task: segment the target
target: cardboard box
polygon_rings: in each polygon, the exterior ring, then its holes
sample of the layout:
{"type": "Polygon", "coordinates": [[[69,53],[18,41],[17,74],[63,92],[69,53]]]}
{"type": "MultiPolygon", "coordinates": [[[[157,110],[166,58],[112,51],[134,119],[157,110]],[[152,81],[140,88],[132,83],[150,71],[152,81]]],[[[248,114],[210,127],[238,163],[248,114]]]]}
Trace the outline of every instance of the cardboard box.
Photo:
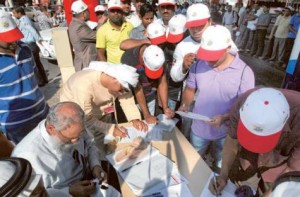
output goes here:
{"type": "MultiPolygon", "coordinates": [[[[177,164],[180,172],[189,182],[188,186],[193,195],[199,197],[206,183],[207,182],[212,171],[211,170],[197,152],[187,140],[181,132],[175,127],[171,133],[165,132],[163,136],[163,141],[156,141],[151,143],[155,148],[159,149],[160,153],[166,156],[177,164]]],[[[124,197],[135,197],[131,190],[121,177],[119,175],[119,179],[122,195],[124,197]]],[[[119,146],[124,146],[123,144],[119,146]]]]}
{"type": "Polygon", "coordinates": [[[56,28],[52,28],[52,36],[54,43],[57,58],[58,66],[59,66],[62,77],[62,82],[65,83],[68,79],[75,71],[73,61],[73,57],[72,48],[69,40],[68,33],[68,28],[66,27],[60,27],[56,28]]]}

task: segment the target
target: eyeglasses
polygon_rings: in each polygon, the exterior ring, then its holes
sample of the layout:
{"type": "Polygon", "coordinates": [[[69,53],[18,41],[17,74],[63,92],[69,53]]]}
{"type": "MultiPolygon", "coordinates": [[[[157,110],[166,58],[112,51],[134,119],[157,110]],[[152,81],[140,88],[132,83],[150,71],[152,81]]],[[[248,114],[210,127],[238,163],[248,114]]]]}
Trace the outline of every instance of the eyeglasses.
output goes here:
{"type": "Polygon", "coordinates": [[[74,140],[79,140],[84,134],[85,130],[83,130],[80,134],[79,136],[75,137],[71,137],[71,138],[64,135],[63,134],[62,132],[58,131],[59,135],[63,137],[65,139],[70,142],[74,140]]]}
{"type": "Polygon", "coordinates": [[[121,95],[129,93],[131,91],[128,89],[123,87],[122,89],[118,91],[121,95]]]}
{"type": "Polygon", "coordinates": [[[109,12],[112,13],[117,13],[120,14],[124,12],[120,9],[110,9],[109,12]]]}
{"type": "Polygon", "coordinates": [[[94,13],[97,15],[103,15],[105,13],[103,12],[99,11],[94,13]]]}

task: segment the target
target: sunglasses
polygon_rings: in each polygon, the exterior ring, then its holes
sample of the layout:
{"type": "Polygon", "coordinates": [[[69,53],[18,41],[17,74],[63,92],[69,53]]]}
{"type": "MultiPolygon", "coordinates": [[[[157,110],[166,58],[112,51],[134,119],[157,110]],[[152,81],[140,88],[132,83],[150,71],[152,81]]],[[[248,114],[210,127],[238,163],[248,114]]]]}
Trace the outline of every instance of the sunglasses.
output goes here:
{"type": "Polygon", "coordinates": [[[103,15],[105,13],[103,12],[99,11],[94,13],[97,15],[103,15]]]}
{"type": "Polygon", "coordinates": [[[109,12],[114,13],[119,13],[120,14],[124,12],[120,9],[110,9],[109,12]]]}

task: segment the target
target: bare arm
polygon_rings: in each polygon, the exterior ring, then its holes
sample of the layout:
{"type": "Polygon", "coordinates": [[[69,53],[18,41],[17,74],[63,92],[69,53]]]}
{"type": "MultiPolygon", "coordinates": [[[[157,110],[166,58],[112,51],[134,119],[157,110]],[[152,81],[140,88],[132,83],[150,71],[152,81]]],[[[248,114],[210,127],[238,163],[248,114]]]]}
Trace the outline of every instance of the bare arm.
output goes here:
{"type": "Polygon", "coordinates": [[[108,61],[106,60],[105,51],[107,51],[103,48],[97,48],[97,57],[99,61],[108,61]]]}
{"type": "Polygon", "coordinates": [[[134,90],[135,95],[138,103],[140,107],[144,117],[147,123],[156,123],[156,118],[150,114],[145,97],[142,87],[139,82],[137,86],[134,90]]]}
{"type": "Polygon", "coordinates": [[[141,40],[131,39],[127,39],[123,41],[122,41],[120,45],[120,49],[123,50],[127,50],[132,48],[137,47],[143,44],[151,44],[150,40],[146,39],[141,40]]]}

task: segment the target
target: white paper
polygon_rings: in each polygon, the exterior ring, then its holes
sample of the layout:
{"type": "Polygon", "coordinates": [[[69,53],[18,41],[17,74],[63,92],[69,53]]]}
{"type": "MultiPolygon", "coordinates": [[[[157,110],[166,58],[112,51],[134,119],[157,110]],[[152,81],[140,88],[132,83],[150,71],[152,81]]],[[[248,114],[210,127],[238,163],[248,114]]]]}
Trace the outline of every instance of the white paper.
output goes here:
{"type": "MultiPolygon", "coordinates": [[[[134,159],[125,159],[119,162],[116,161],[116,157],[123,149],[106,156],[106,157],[108,160],[116,170],[116,171],[120,171],[120,172],[125,169],[137,164],[138,163],[143,161],[148,160],[156,155],[160,154],[158,150],[155,148],[149,145],[144,152],[134,159]]],[[[127,148],[126,146],[125,148],[127,148]]]]}
{"type": "Polygon", "coordinates": [[[211,118],[210,118],[206,116],[190,112],[176,111],[175,113],[179,114],[180,116],[192,119],[199,120],[207,121],[211,121],[211,118]]]}
{"type": "MultiPolygon", "coordinates": [[[[235,197],[235,193],[234,195],[236,188],[237,190],[237,186],[234,184],[229,180],[227,183],[227,184],[223,190],[221,191],[222,195],[220,196],[225,197],[235,197]]],[[[212,172],[200,196],[201,197],[215,197],[215,195],[210,192],[209,187],[210,180],[213,178],[213,172],[212,172]]]]}
{"type": "Polygon", "coordinates": [[[124,138],[123,137],[119,143],[128,143],[132,142],[134,138],[139,137],[140,137],[146,140],[147,141],[151,141],[155,140],[159,141],[162,140],[162,129],[157,127],[153,125],[148,125],[149,130],[145,132],[144,131],[140,131],[138,130],[133,127],[127,127],[125,128],[128,134],[128,137],[124,138]]]}
{"type": "Polygon", "coordinates": [[[178,119],[177,118],[169,119],[168,119],[166,115],[162,114],[161,114],[157,116],[158,122],[158,124],[154,127],[161,129],[161,130],[171,132],[176,125],[178,121],[178,119]]]}
{"type": "Polygon", "coordinates": [[[151,197],[157,195],[163,197],[193,197],[193,195],[189,189],[186,183],[180,183],[182,184],[173,185],[168,187],[161,190],[156,191],[150,194],[142,194],[142,197],[151,197]]]}
{"type": "Polygon", "coordinates": [[[141,163],[132,167],[128,170],[119,173],[121,176],[132,190],[135,195],[140,195],[143,193],[152,193],[152,191],[157,191],[162,190],[170,186],[179,184],[183,183],[185,179],[181,179],[181,176],[176,165],[170,160],[166,157],[160,154],[158,154],[148,160],[144,161],[141,163]]]}

